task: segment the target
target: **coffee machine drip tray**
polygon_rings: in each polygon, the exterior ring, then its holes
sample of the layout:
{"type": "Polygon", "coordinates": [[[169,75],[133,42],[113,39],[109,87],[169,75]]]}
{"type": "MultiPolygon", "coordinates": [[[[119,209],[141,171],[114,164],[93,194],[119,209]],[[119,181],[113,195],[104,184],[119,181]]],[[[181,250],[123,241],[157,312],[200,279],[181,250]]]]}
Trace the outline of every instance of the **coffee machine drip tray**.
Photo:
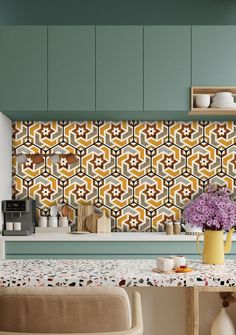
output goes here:
{"type": "Polygon", "coordinates": [[[21,230],[17,231],[15,230],[10,231],[12,230],[5,230],[4,228],[3,233],[3,235],[6,236],[26,236],[30,235],[34,233],[34,229],[21,230]]]}

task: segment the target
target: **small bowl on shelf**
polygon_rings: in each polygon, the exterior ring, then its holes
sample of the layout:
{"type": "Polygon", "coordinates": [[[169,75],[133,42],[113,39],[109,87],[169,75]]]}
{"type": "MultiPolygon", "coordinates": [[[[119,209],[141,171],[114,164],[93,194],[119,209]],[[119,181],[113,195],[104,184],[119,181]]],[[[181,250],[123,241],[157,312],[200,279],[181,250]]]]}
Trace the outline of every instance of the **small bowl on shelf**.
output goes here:
{"type": "Polygon", "coordinates": [[[197,107],[200,108],[208,108],[210,105],[210,95],[208,94],[200,94],[196,95],[196,97],[195,102],[197,107]]]}

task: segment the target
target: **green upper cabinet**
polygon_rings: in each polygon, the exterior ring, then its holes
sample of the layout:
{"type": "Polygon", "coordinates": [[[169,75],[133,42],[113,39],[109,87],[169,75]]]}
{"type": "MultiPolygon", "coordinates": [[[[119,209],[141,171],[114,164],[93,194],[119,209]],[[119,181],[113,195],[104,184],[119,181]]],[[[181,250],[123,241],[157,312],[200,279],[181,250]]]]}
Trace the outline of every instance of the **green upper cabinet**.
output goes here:
{"type": "Polygon", "coordinates": [[[49,111],[95,111],[95,26],[48,26],[48,107],[49,111]]]}
{"type": "Polygon", "coordinates": [[[236,43],[235,45],[236,37],[236,26],[192,26],[192,80],[193,86],[236,86],[236,43]]]}
{"type": "Polygon", "coordinates": [[[0,111],[28,111],[32,112],[37,111],[45,111],[47,108],[47,28],[43,26],[1,26],[0,29],[0,111]]]}
{"type": "MultiPolygon", "coordinates": [[[[96,29],[96,110],[99,111],[143,111],[143,30],[142,26],[97,26],[96,29]]],[[[125,114],[120,116],[120,118],[124,118],[125,114]]]]}
{"type": "Polygon", "coordinates": [[[144,26],[144,107],[145,111],[185,111],[189,110],[189,88],[191,85],[191,26],[144,26]]]}

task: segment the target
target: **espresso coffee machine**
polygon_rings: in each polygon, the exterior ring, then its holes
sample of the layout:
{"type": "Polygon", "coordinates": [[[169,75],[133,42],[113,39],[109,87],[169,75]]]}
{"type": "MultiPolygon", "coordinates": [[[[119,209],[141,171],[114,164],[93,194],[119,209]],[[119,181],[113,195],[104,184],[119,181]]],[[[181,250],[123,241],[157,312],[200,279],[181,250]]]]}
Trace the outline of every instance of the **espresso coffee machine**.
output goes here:
{"type": "Polygon", "coordinates": [[[25,200],[8,200],[2,201],[2,209],[4,216],[3,235],[10,236],[23,236],[33,234],[35,229],[35,201],[31,199],[25,200]]]}

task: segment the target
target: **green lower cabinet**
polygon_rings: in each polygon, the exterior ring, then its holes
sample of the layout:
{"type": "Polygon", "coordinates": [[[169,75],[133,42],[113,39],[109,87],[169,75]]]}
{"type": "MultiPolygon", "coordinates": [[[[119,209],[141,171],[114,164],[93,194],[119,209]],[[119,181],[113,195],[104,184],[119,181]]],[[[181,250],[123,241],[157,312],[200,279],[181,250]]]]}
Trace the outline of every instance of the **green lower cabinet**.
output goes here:
{"type": "MultiPolygon", "coordinates": [[[[52,259],[113,259],[129,259],[131,258],[136,259],[155,258],[161,255],[175,255],[177,254],[184,255],[190,258],[197,258],[201,257],[197,253],[195,242],[168,242],[164,241],[152,242],[47,242],[49,241],[41,242],[18,242],[8,241],[5,246],[6,252],[6,259],[43,259],[47,258],[52,259]]],[[[233,243],[232,251],[229,255],[230,258],[234,258],[236,254],[236,243],[233,243]]]]}

